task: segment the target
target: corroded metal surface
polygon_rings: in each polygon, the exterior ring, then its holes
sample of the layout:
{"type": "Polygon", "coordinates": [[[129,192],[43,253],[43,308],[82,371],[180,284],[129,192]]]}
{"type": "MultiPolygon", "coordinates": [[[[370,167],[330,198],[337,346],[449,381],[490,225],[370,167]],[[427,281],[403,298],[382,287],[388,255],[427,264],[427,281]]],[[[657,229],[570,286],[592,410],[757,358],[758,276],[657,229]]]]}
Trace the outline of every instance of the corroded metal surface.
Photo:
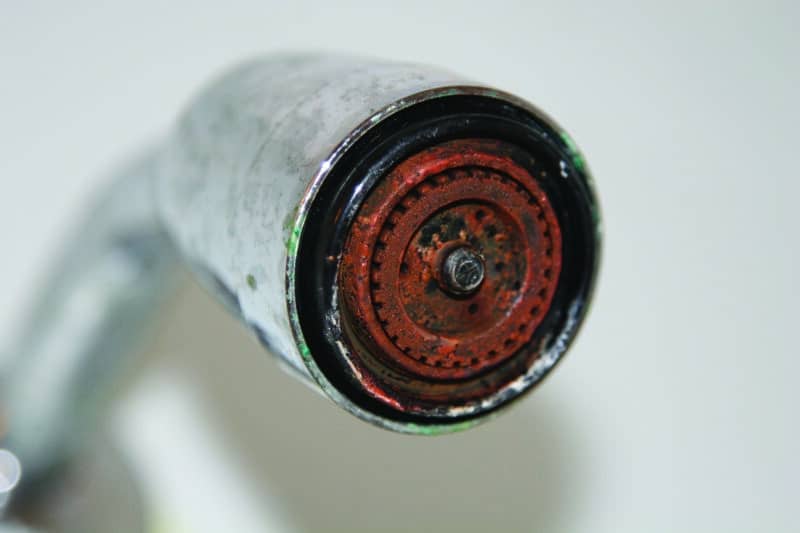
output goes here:
{"type": "MultiPolygon", "coordinates": [[[[447,389],[450,403],[463,400],[460,380],[470,379],[503,363],[527,343],[549,308],[561,268],[561,242],[559,224],[546,196],[532,176],[510,158],[510,147],[496,141],[462,140],[436,146],[406,160],[378,184],[362,206],[347,241],[340,278],[341,292],[361,346],[376,353],[377,360],[422,379],[412,390],[396,390],[397,383],[386,386],[396,394],[427,397],[430,388],[425,380],[454,382],[447,389]],[[465,294],[453,294],[442,274],[447,259],[460,250],[471,250],[486,267],[478,290],[465,294]]],[[[515,375],[504,375],[503,379],[482,378],[480,387],[468,386],[469,397],[489,395],[515,375]]],[[[357,349],[354,364],[363,364],[357,349]]],[[[379,377],[381,369],[371,369],[379,377]]]]}

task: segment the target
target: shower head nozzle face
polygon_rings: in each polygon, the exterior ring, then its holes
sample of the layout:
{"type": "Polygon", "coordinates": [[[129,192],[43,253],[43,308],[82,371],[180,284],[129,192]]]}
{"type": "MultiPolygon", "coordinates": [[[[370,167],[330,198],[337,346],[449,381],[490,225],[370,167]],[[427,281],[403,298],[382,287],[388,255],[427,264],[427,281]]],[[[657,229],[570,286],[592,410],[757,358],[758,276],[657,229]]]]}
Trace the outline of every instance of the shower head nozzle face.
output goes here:
{"type": "MultiPolygon", "coordinates": [[[[545,193],[528,171],[512,161],[512,147],[497,141],[470,139],[439,144],[405,160],[376,185],[360,209],[347,237],[339,279],[340,289],[357,346],[370,350],[377,374],[381,365],[398,373],[406,373],[420,381],[417,394],[425,395],[425,384],[449,383],[456,391],[458,383],[492,371],[525,346],[546,313],[553,297],[561,266],[561,239],[558,221],[545,193]]],[[[482,394],[494,392],[487,386],[482,394]]]]}

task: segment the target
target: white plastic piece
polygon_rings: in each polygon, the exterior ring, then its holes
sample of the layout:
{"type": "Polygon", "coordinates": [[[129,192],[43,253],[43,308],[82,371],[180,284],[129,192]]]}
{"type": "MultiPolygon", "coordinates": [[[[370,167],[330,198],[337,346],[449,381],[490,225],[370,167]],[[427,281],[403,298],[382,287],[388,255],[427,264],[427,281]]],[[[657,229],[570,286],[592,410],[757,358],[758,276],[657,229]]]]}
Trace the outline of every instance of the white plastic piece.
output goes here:
{"type": "Polygon", "coordinates": [[[0,516],[2,516],[4,510],[10,498],[11,494],[19,482],[22,472],[21,464],[15,455],[9,451],[4,449],[0,449],[0,516]]]}

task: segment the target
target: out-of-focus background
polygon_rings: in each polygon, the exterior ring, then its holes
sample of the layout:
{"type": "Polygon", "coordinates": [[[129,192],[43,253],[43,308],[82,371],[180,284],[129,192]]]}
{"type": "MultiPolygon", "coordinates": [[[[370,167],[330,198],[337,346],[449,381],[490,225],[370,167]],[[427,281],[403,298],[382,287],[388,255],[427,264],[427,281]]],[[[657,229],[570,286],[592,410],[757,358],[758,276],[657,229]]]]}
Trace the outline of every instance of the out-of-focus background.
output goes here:
{"type": "Polygon", "coordinates": [[[447,437],[417,438],[392,434],[359,422],[282,373],[267,354],[202,291],[190,285],[166,311],[140,371],[114,409],[108,430],[143,491],[149,527],[158,532],[363,531],[799,531],[800,424],[798,419],[800,360],[796,337],[799,258],[797,210],[800,70],[799,3],[791,1],[687,2],[344,2],[206,1],[0,1],[0,347],[12,339],[68,227],[114,163],[164,133],[188,98],[210,77],[239,60],[271,50],[308,49],[347,51],[440,65],[523,96],[550,113],[574,135],[594,171],[605,214],[606,248],[596,304],[576,346],[552,378],[513,410],[478,429],[447,437]]]}

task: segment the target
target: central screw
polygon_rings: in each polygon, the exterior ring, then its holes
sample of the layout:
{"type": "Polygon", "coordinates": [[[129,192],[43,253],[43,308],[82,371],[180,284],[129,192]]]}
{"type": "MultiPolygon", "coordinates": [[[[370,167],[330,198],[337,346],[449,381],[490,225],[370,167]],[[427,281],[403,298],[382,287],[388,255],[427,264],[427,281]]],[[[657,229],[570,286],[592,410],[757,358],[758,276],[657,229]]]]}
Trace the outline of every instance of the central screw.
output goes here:
{"type": "Polygon", "coordinates": [[[469,247],[465,246],[454,249],[448,254],[442,265],[442,278],[446,286],[444,288],[450,292],[460,295],[469,294],[475,292],[482,282],[485,274],[485,268],[483,260],[481,256],[469,247]]]}

